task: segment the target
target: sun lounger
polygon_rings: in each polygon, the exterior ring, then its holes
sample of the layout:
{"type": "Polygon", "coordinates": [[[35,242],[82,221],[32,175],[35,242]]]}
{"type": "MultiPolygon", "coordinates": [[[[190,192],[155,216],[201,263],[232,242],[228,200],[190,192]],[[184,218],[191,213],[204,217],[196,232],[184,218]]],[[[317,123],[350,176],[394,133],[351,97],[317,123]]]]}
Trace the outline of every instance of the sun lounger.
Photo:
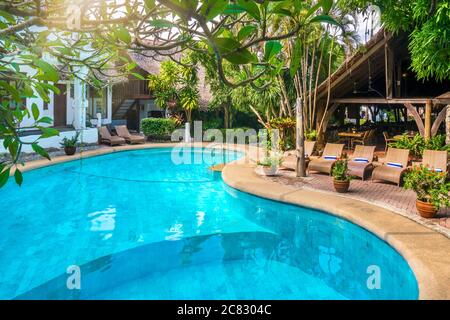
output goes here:
{"type": "Polygon", "coordinates": [[[126,142],[131,143],[129,144],[145,143],[145,137],[140,135],[135,135],[131,134],[126,126],[122,125],[123,126],[115,126],[116,131],[118,136],[119,136],[126,140],[126,142]]]}
{"type": "Polygon", "coordinates": [[[106,143],[112,146],[115,145],[119,145],[124,144],[126,143],[125,139],[122,138],[117,136],[112,136],[106,126],[101,126],[103,127],[99,128],[100,139],[100,143],[106,143]]]}
{"type": "Polygon", "coordinates": [[[422,165],[427,167],[435,171],[440,172],[448,172],[448,156],[447,151],[425,150],[423,154],[422,161],[422,165]]]}
{"type": "Polygon", "coordinates": [[[325,173],[330,174],[334,164],[342,155],[344,144],[339,144],[327,143],[321,157],[320,158],[311,160],[308,166],[308,172],[312,171],[325,173]]]}
{"type": "Polygon", "coordinates": [[[348,162],[348,171],[350,175],[359,177],[364,180],[368,172],[373,169],[373,160],[374,156],[375,146],[367,146],[357,145],[354,152],[352,156],[348,162]]]}
{"type": "MultiPolygon", "coordinates": [[[[283,160],[281,167],[283,169],[296,170],[297,162],[296,150],[290,150],[292,151],[287,151],[284,153],[283,160]]],[[[311,156],[314,151],[315,143],[317,142],[313,141],[305,141],[305,156],[306,164],[308,164],[309,160],[309,156],[311,156]]]]}
{"type": "Polygon", "coordinates": [[[410,150],[404,149],[389,148],[386,155],[384,162],[381,166],[377,167],[373,170],[372,177],[372,181],[377,180],[387,181],[395,183],[398,185],[400,185],[403,173],[408,169],[409,151],[410,150]]]}

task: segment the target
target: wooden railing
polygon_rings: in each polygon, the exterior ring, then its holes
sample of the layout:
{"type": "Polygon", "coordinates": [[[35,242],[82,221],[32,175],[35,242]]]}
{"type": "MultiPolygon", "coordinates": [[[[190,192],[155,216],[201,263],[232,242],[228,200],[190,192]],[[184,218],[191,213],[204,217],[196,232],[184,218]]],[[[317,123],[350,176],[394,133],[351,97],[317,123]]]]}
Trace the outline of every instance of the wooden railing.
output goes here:
{"type": "Polygon", "coordinates": [[[114,114],[120,106],[124,100],[131,99],[146,99],[150,98],[149,81],[147,80],[140,80],[135,79],[127,81],[129,82],[117,84],[113,86],[112,99],[112,109],[114,114]]]}

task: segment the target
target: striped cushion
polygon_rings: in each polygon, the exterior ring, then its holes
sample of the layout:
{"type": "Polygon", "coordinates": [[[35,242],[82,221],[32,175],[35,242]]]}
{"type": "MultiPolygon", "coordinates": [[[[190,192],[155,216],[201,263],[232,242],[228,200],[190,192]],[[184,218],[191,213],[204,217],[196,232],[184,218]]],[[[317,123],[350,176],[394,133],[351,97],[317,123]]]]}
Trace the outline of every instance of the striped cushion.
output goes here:
{"type": "Polygon", "coordinates": [[[323,158],[326,160],[336,160],[337,158],[337,156],[324,156],[323,158]]]}
{"type": "Polygon", "coordinates": [[[357,158],[359,157],[355,158],[352,160],[355,162],[369,163],[369,160],[366,158],[357,158]]]}
{"type": "Polygon", "coordinates": [[[399,168],[403,168],[403,165],[400,163],[391,162],[387,162],[387,166],[392,167],[399,168]]]}

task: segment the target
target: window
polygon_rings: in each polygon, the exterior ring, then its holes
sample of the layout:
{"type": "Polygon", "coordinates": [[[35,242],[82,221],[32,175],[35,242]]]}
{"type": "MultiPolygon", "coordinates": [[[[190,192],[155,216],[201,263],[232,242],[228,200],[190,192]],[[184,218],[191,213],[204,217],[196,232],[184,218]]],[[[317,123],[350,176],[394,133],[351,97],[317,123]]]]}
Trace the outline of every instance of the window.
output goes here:
{"type": "Polygon", "coordinates": [[[97,113],[101,113],[102,117],[103,118],[107,118],[107,88],[98,89],[90,86],[88,86],[87,89],[88,107],[88,111],[89,115],[93,118],[96,118],[97,113]]]}

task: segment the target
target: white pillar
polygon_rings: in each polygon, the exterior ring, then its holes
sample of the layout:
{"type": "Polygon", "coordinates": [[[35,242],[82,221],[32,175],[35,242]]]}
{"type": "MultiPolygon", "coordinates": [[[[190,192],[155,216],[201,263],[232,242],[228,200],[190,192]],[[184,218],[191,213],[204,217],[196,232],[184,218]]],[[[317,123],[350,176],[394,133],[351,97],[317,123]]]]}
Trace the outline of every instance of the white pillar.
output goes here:
{"type": "Polygon", "coordinates": [[[190,128],[190,124],[191,123],[187,122],[185,124],[185,137],[184,142],[191,142],[192,138],[191,139],[190,128]]]}
{"type": "Polygon", "coordinates": [[[112,85],[108,85],[107,90],[107,122],[105,123],[111,123],[112,121],[112,114],[113,110],[112,109],[112,85]]]}
{"type": "Polygon", "coordinates": [[[78,76],[74,82],[74,118],[73,125],[76,130],[81,130],[86,128],[86,112],[88,107],[87,94],[87,90],[86,83],[78,78],[85,79],[87,78],[87,69],[84,67],[77,71],[76,71],[78,76]]]}

